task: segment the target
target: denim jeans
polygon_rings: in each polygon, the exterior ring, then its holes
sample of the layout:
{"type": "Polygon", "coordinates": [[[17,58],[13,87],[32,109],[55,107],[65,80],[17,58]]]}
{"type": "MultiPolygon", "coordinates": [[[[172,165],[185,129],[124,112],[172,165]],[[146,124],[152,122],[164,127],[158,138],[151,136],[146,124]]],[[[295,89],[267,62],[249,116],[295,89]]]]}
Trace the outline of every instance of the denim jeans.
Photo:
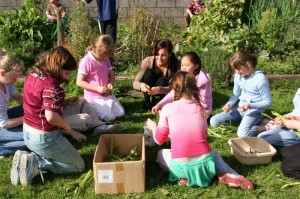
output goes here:
{"type": "Polygon", "coordinates": [[[39,165],[40,170],[45,171],[49,171],[55,174],[59,174],[77,172],[81,172],[84,168],[84,162],[82,158],[78,152],[66,138],[62,136],[62,134],[59,130],[51,132],[43,133],[44,134],[31,133],[24,125],[24,139],[27,146],[33,152],[38,155],[39,165]]]}
{"type": "Polygon", "coordinates": [[[260,137],[267,141],[270,144],[276,148],[281,149],[279,148],[286,147],[292,145],[296,143],[300,143],[300,139],[296,133],[293,130],[281,127],[282,126],[276,126],[267,131],[263,132],[258,135],[258,137],[260,137]]]}
{"type": "MultiPolygon", "coordinates": [[[[232,174],[239,175],[236,171],[231,168],[216,151],[213,151],[214,155],[215,162],[217,173],[218,175],[224,173],[228,173],[232,174]]],[[[164,171],[169,172],[171,156],[171,150],[169,149],[163,149],[158,152],[158,153],[156,161],[159,165],[164,171]]]]}
{"type": "MultiPolygon", "coordinates": [[[[17,150],[24,150],[27,148],[24,141],[23,136],[23,129],[22,125],[16,127],[7,129],[1,128],[0,129],[0,156],[5,156],[14,154],[17,150]]],[[[7,110],[8,116],[8,118],[15,118],[23,116],[23,110],[21,106],[18,106],[7,110]]]]}
{"type": "Polygon", "coordinates": [[[245,112],[240,112],[234,107],[228,112],[222,112],[210,118],[210,125],[214,128],[215,128],[223,124],[224,125],[230,125],[234,123],[238,123],[240,122],[237,133],[238,137],[255,137],[259,134],[259,130],[258,126],[256,126],[263,118],[261,114],[261,113],[256,110],[252,110],[250,109],[245,112]]]}

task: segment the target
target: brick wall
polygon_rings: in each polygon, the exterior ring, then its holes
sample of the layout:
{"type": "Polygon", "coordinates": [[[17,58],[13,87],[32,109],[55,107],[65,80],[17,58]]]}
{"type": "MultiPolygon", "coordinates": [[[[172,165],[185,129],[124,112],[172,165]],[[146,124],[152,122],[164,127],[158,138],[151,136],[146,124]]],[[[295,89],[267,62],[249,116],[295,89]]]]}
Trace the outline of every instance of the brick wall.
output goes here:
{"type": "MultiPolygon", "coordinates": [[[[179,25],[183,25],[183,15],[185,10],[187,6],[192,0],[119,0],[119,17],[120,21],[126,20],[129,4],[134,2],[137,5],[142,5],[149,8],[150,11],[157,15],[163,16],[167,18],[171,22],[179,25]]],[[[0,14],[4,11],[9,10],[13,8],[17,8],[19,6],[23,4],[23,0],[0,0],[0,14]]],[[[97,13],[96,1],[92,1],[94,2],[87,4],[89,11],[89,16],[96,19],[98,14],[97,13]]],[[[60,0],[60,3],[64,5],[68,9],[77,4],[71,0],[60,0]]],[[[49,0],[40,0],[46,4],[44,5],[48,4],[49,0]]]]}

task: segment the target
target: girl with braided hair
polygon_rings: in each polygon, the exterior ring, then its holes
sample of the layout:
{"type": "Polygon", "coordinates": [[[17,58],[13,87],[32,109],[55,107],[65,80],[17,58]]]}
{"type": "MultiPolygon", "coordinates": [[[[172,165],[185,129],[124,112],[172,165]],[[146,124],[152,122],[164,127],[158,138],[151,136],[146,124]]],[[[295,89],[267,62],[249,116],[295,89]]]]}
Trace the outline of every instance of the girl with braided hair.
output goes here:
{"type": "MultiPolygon", "coordinates": [[[[152,130],[154,139],[157,144],[163,144],[170,136],[171,142],[171,150],[167,149],[163,149],[168,151],[171,155],[169,162],[169,171],[170,169],[169,181],[178,181],[180,185],[185,183],[189,186],[194,186],[207,187],[212,179],[215,175],[216,171],[214,159],[214,155],[207,140],[207,123],[205,110],[201,104],[198,89],[194,75],[184,71],[176,72],[170,82],[170,86],[174,93],[174,102],[165,105],[161,111],[158,125],[150,119],[148,119],[147,124],[148,128],[152,130]],[[191,118],[188,120],[185,118],[191,118]]],[[[162,154],[160,151],[158,155],[162,154]]]]}
{"type": "Polygon", "coordinates": [[[174,74],[170,82],[170,86],[173,97],[173,102],[166,104],[160,112],[160,118],[158,124],[150,119],[147,122],[147,128],[152,131],[155,142],[160,145],[170,138],[171,142],[171,149],[163,149],[158,152],[156,161],[164,171],[169,171],[169,181],[178,181],[179,185],[207,187],[213,177],[217,174],[219,182],[234,187],[238,187],[244,189],[253,189],[253,184],[243,176],[239,174],[228,165],[217,152],[212,150],[207,140],[207,112],[201,102],[199,92],[199,87],[197,84],[197,80],[193,74],[187,71],[181,71],[174,74]]]}

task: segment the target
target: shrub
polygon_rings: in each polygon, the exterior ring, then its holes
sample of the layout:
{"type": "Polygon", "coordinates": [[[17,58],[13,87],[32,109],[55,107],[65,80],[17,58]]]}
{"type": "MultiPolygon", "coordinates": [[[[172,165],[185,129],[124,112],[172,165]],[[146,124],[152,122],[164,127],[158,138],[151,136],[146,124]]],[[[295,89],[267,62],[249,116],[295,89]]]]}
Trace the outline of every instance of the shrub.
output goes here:
{"type": "Polygon", "coordinates": [[[35,55],[43,51],[50,49],[53,45],[51,41],[49,36],[50,30],[42,16],[42,11],[41,2],[33,0],[25,0],[23,5],[18,9],[14,9],[10,11],[7,11],[0,15],[0,46],[5,48],[13,54],[23,60],[27,66],[33,65],[35,55]]]}
{"type": "Polygon", "coordinates": [[[190,32],[188,35],[188,38],[192,37],[193,39],[188,39],[188,46],[193,46],[197,45],[202,47],[202,49],[217,46],[222,46],[226,49],[229,42],[228,33],[233,29],[241,25],[241,17],[245,0],[216,0],[212,1],[205,1],[205,12],[198,15],[193,18],[191,23],[190,32]]]}
{"type": "Polygon", "coordinates": [[[67,47],[76,59],[78,61],[83,57],[85,53],[85,49],[92,43],[93,39],[99,36],[99,30],[97,25],[93,29],[92,22],[88,16],[88,11],[86,6],[84,2],[79,2],[70,10],[69,19],[69,34],[67,38],[67,47]]]}
{"type": "Polygon", "coordinates": [[[135,66],[143,60],[147,56],[151,53],[156,42],[160,39],[170,39],[175,47],[177,42],[178,44],[182,37],[181,30],[182,32],[182,28],[179,28],[164,20],[164,15],[158,16],[154,15],[146,6],[142,5],[136,0],[128,0],[128,21],[125,22],[119,25],[118,30],[118,37],[117,44],[118,48],[116,54],[116,60],[120,70],[122,70],[126,73],[131,69],[136,70],[136,67],[130,68],[131,66],[135,66]]]}

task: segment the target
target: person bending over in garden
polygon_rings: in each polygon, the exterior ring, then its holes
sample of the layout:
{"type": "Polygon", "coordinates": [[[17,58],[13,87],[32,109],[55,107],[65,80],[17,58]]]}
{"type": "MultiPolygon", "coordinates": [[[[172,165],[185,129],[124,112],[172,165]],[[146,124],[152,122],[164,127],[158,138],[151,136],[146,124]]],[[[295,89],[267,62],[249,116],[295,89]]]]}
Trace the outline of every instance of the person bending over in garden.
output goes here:
{"type": "Polygon", "coordinates": [[[139,70],[137,74],[133,83],[133,87],[134,89],[142,91],[144,95],[144,99],[143,108],[151,110],[153,106],[157,103],[156,96],[157,96],[161,99],[170,91],[169,84],[169,80],[178,69],[179,67],[179,62],[173,52],[173,46],[170,40],[164,39],[158,41],[155,46],[152,55],[145,58],[142,62],[139,70]]]}
{"type": "Polygon", "coordinates": [[[113,87],[115,80],[115,76],[110,62],[108,57],[113,55],[115,49],[113,39],[110,35],[101,35],[94,40],[91,46],[87,47],[86,54],[81,60],[79,66],[77,80],[77,85],[84,89],[84,98],[91,104],[98,114],[102,120],[109,121],[114,121],[117,117],[125,116],[125,110],[116,97],[113,93],[113,87]]]}
{"type": "MultiPolygon", "coordinates": [[[[260,137],[264,139],[273,146],[278,149],[292,145],[298,143],[300,143],[300,139],[293,129],[296,129],[294,128],[289,128],[289,126],[286,126],[284,121],[282,121],[278,116],[274,121],[274,125],[262,125],[262,129],[266,131],[264,131],[257,136],[260,137]]],[[[293,99],[294,108],[293,111],[288,114],[283,116],[288,120],[291,120],[286,122],[288,125],[292,120],[290,119],[297,119],[300,115],[300,88],[299,88],[296,93],[293,99]]]]}
{"type": "Polygon", "coordinates": [[[190,25],[191,20],[194,16],[199,14],[200,12],[204,12],[204,7],[205,9],[204,4],[205,0],[193,0],[188,6],[184,15],[185,22],[185,26],[188,28],[190,25]]]}
{"type": "Polygon", "coordinates": [[[263,119],[262,114],[266,109],[266,108],[272,104],[272,98],[271,94],[268,80],[261,70],[256,70],[255,65],[256,67],[257,62],[257,55],[244,51],[239,51],[234,54],[230,60],[230,64],[231,68],[235,69],[234,84],[233,92],[229,100],[223,108],[223,112],[222,112],[210,118],[210,125],[215,128],[221,125],[228,125],[235,124],[240,122],[237,133],[238,137],[254,137],[258,135],[263,129],[256,125],[263,119]],[[239,101],[238,105],[235,104],[239,101]]]}
{"type": "MultiPolygon", "coordinates": [[[[171,80],[170,85],[174,94],[174,101],[164,106],[161,111],[158,125],[150,119],[147,120],[147,126],[153,133],[154,140],[158,144],[162,144],[170,138],[171,142],[171,149],[164,149],[160,150],[156,160],[163,170],[170,172],[169,177],[169,181],[177,181],[179,185],[207,187],[217,172],[217,170],[228,169],[228,168],[232,170],[222,159],[218,159],[214,157],[216,153],[212,151],[207,139],[207,125],[206,112],[200,101],[199,94],[199,90],[194,75],[188,72],[182,71],[178,71],[171,80]],[[224,162],[223,166],[227,166],[227,168],[215,168],[216,161],[222,161],[224,162]],[[185,118],[191,118],[188,120],[185,118]]],[[[223,183],[244,188],[245,189],[253,189],[253,184],[242,176],[226,173],[221,173],[218,180],[223,183]]],[[[234,170],[232,173],[236,173],[234,170]]]]}
{"type": "Polygon", "coordinates": [[[47,6],[46,11],[47,21],[49,22],[56,23],[57,21],[57,12],[59,12],[63,23],[66,15],[66,11],[65,7],[61,4],[60,5],[59,0],[49,0],[49,4],[47,6]]]}
{"type": "MultiPolygon", "coordinates": [[[[201,103],[204,108],[205,109],[207,118],[209,117],[212,111],[212,89],[210,75],[202,71],[202,67],[200,58],[197,53],[193,52],[187,52],[182,56],[181,63],[181,71],[185,71],[195,75],[195,77],[199,91],[199,95],[201,103]]],[[[152,108],[152,112],[153,114],[157,114],[160,109],[166,104],[174,101],[174,92],[172,89],[172,91],[168,93],[165,97],[152,108]]]]}
{"type": "Polygon", "coordinates": [[[22,109],[23,101],[23,96],[17,92],[16,88],[13,85],[22,74],[24,67],[23,62],[11,55],[7,53],[4,49],[0,49],[0,159],[1,159],[9,155],[13,155],[16,151],[20,149],[22,150],[27,148],[23,139],[23,130],[22,126],[23,122],[23,107],[22,109]],[[22,106],[16,106],[12,108],[9,108],[9,103],[11,98],[22,106]]]}
{"type": "Polygon", "coordinates": [[[39,174],[42,176],[41,171],[49,171],[55,174],[59,174],[77,172],[81,172],[84,168],[84,162],[81,156],[68,140],[62,135],[65,134],[69,135],[79,142],[86,140],[86,136],[72,129],[68,123],[62,117],[63,106],[65,95],[64,90],[61,86],[62,83],[68,83],[72,72],[77,69],[76,61],[69,51],[63,47],[57,47],[49,52],[46,57],[45,65],[42,70],[36,69],[26,77],[24,84],[24,101],[23,105],[24,111],[24,118],[23,131],[25,143],[32,153],[28,153],[24,152],[20,157],[16,157],[17,152],[13,159],[21,159],[18,161],[13,161],[12,166],[11,175],[18,176],[21,185],[25,186],[31,183],[33,178],[39,174]],[[19,165],[15,164],[19,161],[19,165]]]}
{"type": "MultiPolygon", "coordinates": [[[[111,124],[102,121],[95,110],[90,104],[87,100],[78,98],[79,97],[75,96],[64,100],[63,109],[63,113],[62,117],[65,121],[69,123],[70,127],[74,130],[87,134],[92,132],[92,135],[97,135],[105,133],[116,133],[120,132],[122,128],[119,124],[111,124]]],[[[36,63],[36,68],[42,69],[45,65],[45,58],[48,53],[42,53],[37,56],[36,63]]]]}

